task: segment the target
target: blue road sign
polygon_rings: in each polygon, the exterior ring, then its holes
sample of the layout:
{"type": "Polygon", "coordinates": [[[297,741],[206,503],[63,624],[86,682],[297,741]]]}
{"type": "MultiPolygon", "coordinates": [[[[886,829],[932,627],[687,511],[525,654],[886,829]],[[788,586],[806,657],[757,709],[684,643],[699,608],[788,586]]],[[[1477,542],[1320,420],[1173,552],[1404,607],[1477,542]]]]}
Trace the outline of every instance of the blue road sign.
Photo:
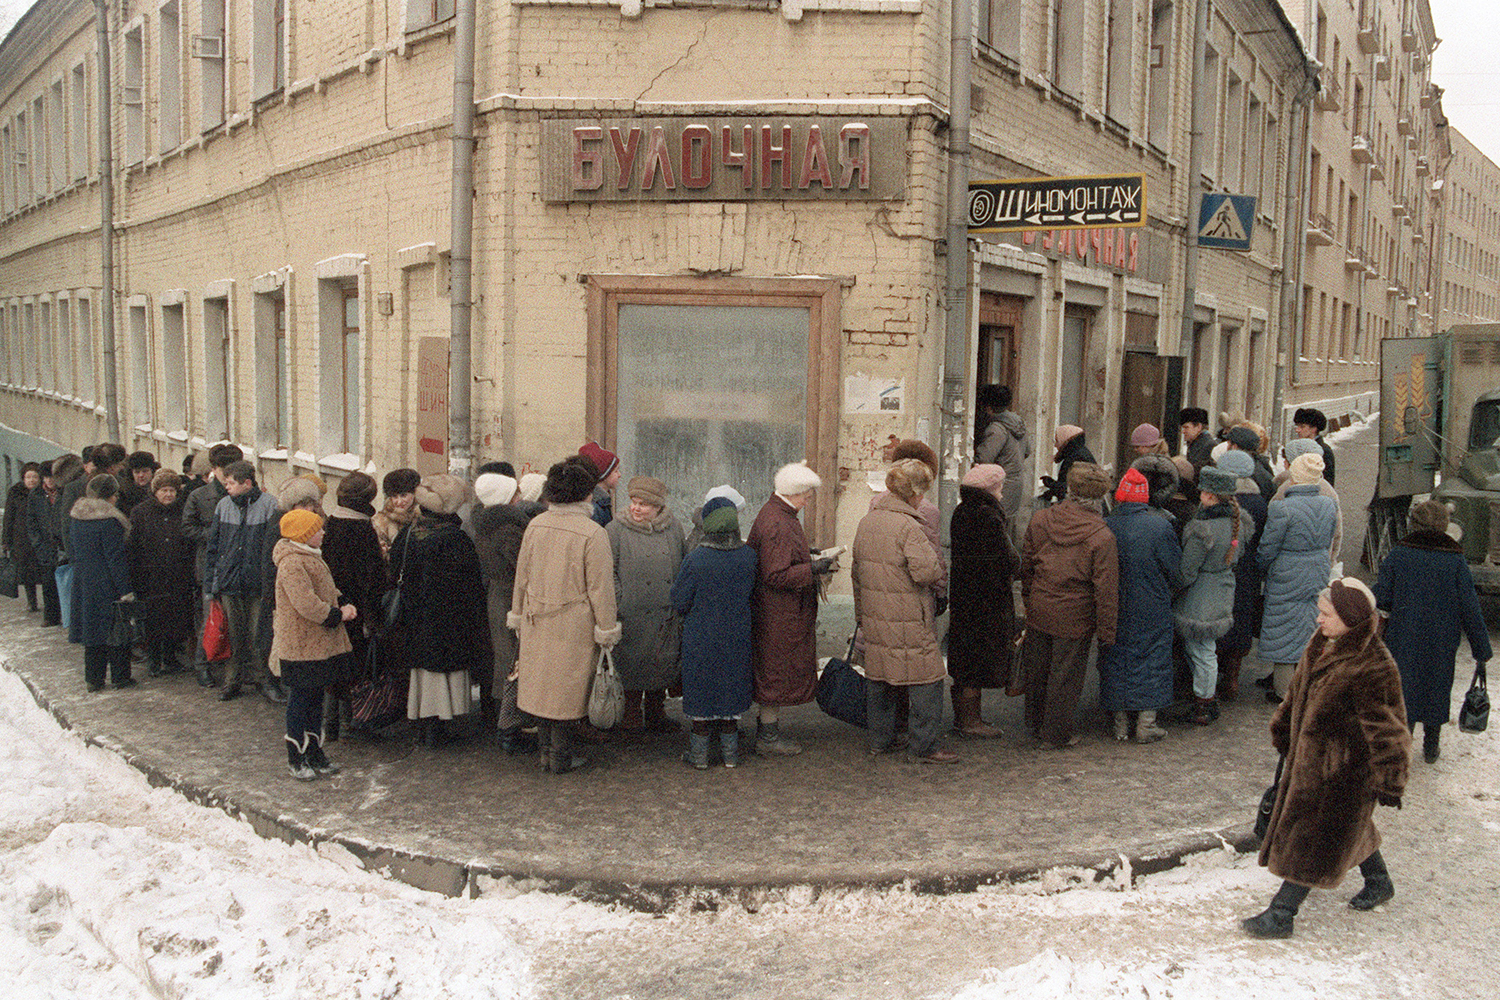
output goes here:
{"type": "Polygon", "coordinates": [[[1221,193],[1205,193],[1202,198],[1197,237],[1199,247],[1241,251],[1250,251],[1257,198],[1253,196],[1221,193]]]}

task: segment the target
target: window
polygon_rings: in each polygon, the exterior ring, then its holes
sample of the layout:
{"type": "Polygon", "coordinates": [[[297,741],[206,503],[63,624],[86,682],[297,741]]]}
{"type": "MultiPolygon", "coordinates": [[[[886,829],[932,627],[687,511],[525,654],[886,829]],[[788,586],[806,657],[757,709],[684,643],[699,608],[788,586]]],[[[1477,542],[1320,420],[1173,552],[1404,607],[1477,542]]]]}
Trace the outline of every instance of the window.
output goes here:
{"type": "Polygon", "coordinates": [[[71,71],[70,99],[71,122],[69,146],[72,176],[76,181],[87,178],[89,167],[89,97],[87,83],[87,70],[84,63],[79,63],[71,71]]]}
{"type": "Polygon", "coordinates": [[[124,127],[124,141],[123,156],[125,164],[130,165],[142,162],[144,155],[145,128],[143,74],[144,70],[144,47],[142,26],[138,23],[124,35],[124,55],[121,80],[121,99],[124,127]]]}
{"type": "Polygon", "coordinates": [[[10,384],[11,380],[10,370],[15,350],[11,342],[10,309],[6,306],[0,303],[0,379],[6,384],[10,384]]]}
{"type": "Polygon", "coordinates": [[[1242,165],[1244,157],[1244,106],[1243,85],[1238,75],[1231,71],[1228,76],[1226,91],[1223,161],[1223,183],[1229,191],[1242,191],[1242,165]]]}
{"type": "Polygon", "coordinates": [[[53,334],[51,316],[51,301],[43,297],[38,303],[37,309],[38,319],[38,388],[45,392],[55,392],[55,365],[53,355],[53,334]]]}
{"type": "Polygon", "coordinates": [[[1083,46],[1086,35],[1085,17],[1086,11],[1086,0],[1050,0],[1048,26],[1049,76],[1055,88],[1075,97],[1083,96],[1084,71],[1083,46]]]}
{"type": "Polygon", "coordinates": [[[159,105],[158,112],[159,145],[162,152],[174,151],[181,143],[181,47],[181,23],[177,0],[171,0],[159,9],[158,68],[159,105]]]}
{"type": "Polygon", "coordinates": [[[15,194],[17,209],[32,201],[32,188],[30,176],[29,136],[27,114],[24,110],[16,115],[11,167],[13,172],[15,194]]]}
{"type": "Polygon", "coordinates": [[[206,132],[223,124],[225,120],[225,0],[203,0],[201,15],[201,34],[193,38],[192,56],[199,63],[200,89],[200,130],[206,132]]]}
{"type": "Polygon", "coordinates": [[[455,16],[455,0],[407,0],[404,31],[411,32],[443,22],[455,16]]]}
{"type": "Polygon", "coordinates": [[[161,310],[160,344],[163,363],[163,381],[161,387],[161,424],[167,431],[184,430],[188,427],[186,363],[188,348],[186,337],[185,312],[181,297],[171,304],[163,303],[161,310]]]}
{"type": "Polygon", "coordinates": [[[1089,339],[1092,311],[1069,306],[1065,311],[1060,352],[1062,371],[1058,405],[1059,422],[1064,424],[1083,425],[1085,410],[1085,372],[1089,348],[1089,339]]]}
{"type": "Polygon", "coordinates": [[[1202,111],[1203,127],[1202,141],[1205,154],[1202,168],[1205,177],[1211,178],[1219,176],[1218,156],[1221,152],[1217,142],[1221,68],[1218,53],[1210,47],[1206,49],[1202,89],[1204,100],[1202,111]]]}
{"type": "Polygon", "coordinates": [[[204,298],[203,305],[203,353],[205,362],[204,381],[204,399],[205,407],[203,433],[206,441],[219,441],[231,438],[229,416],[230,408],[231,348],[228,298],[204,298]]]}
{"type": "Polygon", "coordinates": [[[48,112],[49,162],[51,174],[51,189],[58,192],[68,185],[69,178],[66,131],[67,124],[64,100],[63,82],[60,78],[52,84],[48,92],[48,112]]]}
{"type": "Polygon", "coordinates": [[[72,315],[77,337],[77,395],[85,405],[92,405],[97,397],[96,381],[97,375],[94,368],[94,354],[91,298],[75,297],[72,315]]]}
{"type": "Polygon", "coordinates": [[[26,302],[23,307],[23,312],[25,343],[25,352],[23,378],[23,387],[29,389],[34,389],[38,387],[39,369],[37,361],[39,348],[37,337],[35,302],[26,302]]]}
{"type": "Polygon", "coordinates": [[[293,438],[291,395],[291,347],[288,332],[287,289],[285,272],[275,272],[256,280],[259,288],[254,296],[254,310],[256,373],[257,443],[260,448],[290,449],[293,438]]]}
{"type": "Polygon", "coordinates": [[[0,214],[9,215],[16,207],[13,172],[12,129],[10,123],[0,125],[0,214]]]}
{"type": "Polygon", "coordinates": [[[32,136],[33,140],[31,165],[33,190],[39,199],[49,192],[49,180],[46,120],[44,96],[38,95],[32,103],[32,136]]]}
{"type": "Polygon", "coordinates": [[[362,304],[357,276],[319,280],[319,356],[321,379],[321,446],[324,454],[361,454],[361,364],[362,304]]]}
{"type": "Polygon", "coordinates": [[[1134,51],[1134,0],[1110,0],[1108,8],[1106,73],[1106,115],[1115,122],[1127,128],[1134,126],[1132,101],[1134,89],[1134,77],[1132,70],[1134,51]]]}
{"type": "Polygon", "coordinates": [[[151,384],[150,376],[151,362],[147,304],[143,296],[132,299],[127,309],[130,356],[130,415],[132,425],[140,429],[150,430],[152,419],[151,384]]]}
{"type": "Polygon", "coordinates": [[[1020,60],[1021,21],[1021,5],[1010,0],[980,0],[980,36],[992,49],[1016,62],[1020,60]]]}
{"type": "Polygon", "coordinates": [[[72,303],[66,295],[59,295],[56,301],[55,318],[56,316],[55,338],[57,361],[57,390],[62,396],[70,397],[74,396],[74,385],[71,310],[72,303]]]}
{"type": "Polygon", "coordinates": [[[254,0],[252,55],[253,60],[252,97],[257,100],[270,96],[282,90],[286,82],[286,0],[254,0]]]}

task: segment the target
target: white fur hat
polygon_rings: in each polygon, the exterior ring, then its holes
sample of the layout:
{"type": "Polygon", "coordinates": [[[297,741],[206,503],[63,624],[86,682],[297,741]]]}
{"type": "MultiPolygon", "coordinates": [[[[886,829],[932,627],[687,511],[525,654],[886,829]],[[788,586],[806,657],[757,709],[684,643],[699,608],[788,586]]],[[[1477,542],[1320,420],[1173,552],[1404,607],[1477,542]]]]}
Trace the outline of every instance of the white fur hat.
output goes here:
{"type": "Polygon", "coordinates": [[[746,498],[727,483],[710,489],[704,496],[704,504],[718,497],[723,497],[733,502],[737,510],[742,512],[746,505],[746,498]]]}
{"type": "Polygon", "coordinates": [[[491,506],[507,504],[514,498],[518,482],[512,477],[496,473],[484,473],[477,477],[474,483],[474,491],[478,500],[486,506],[491,506]]]}
{"type": "Polygon", "coordinates": [[[804,461],[786,465],[777,471],[774,480],[775,493],[785,496],[795,496],[821,487],[822,483],[821,478],[804,461]]]}

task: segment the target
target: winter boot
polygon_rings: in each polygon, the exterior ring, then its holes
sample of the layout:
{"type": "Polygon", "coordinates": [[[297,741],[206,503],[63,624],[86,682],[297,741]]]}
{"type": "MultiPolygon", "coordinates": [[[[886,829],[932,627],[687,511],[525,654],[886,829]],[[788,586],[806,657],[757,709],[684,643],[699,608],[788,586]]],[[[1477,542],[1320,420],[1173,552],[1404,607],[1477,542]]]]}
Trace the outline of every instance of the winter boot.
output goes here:
{"type": "Polygon", "coordinates": [[[1166,730],[1156,724],[1156,717],[1157,713],[1153,710],[1142,710],[1138,716],[1136,728],[1135,741],[1142,744],[1154,742],[1162,739],[1167,735],[1166,730]]]}
{"type": "Polygon", "coordinates": [[[1216,695],[1220,701],[1233,702],[1237,700],[1239,688],[1239,675],[1244,654],[1240,653],[1218,655],[1218,679],[1216,695]]]}
{"type": "Polygon", "coordinates": [[[785,737],[779,730],[779,723],[760,723],[758,727],[756,752],[762,755],[791,756],[799,754],[804,750],[801,745],[785,737]]]}
{"type": "Polygon", "coordinates": [[[954,712],[954,732],[957,737],[972,739],[986,739],[997,738],[1002,735],[1000,730],[986,724],[983,720],[981,712],[982,698],[982,688],[965,688],[954,685],[951,694],[954,712]]]}
{"type": "Polygon", "coordinates": [[[1363,887],[1348,903],[1355,910],[1368,911],[1394,898],[1394,886],[1380,852],[1376,850],[1359,866],[1365,881],[1363,887]]]}
{"type": "Polygon", "coordinates": [[[1201,698],[1195,697],[1189,720],[1197,725],[1209,725],[1216,721],[1220,715],[1217,703],[1214,698],[1201,698]]]}
{"type": "Polygon", "coordinates": [[[665,713],[666,692],[661,690],[643,692],[643,723],[647,732],[676,735],[682,731],[677,723],[667,717],[665,713]]]}
{"type": "Polygon", "coordinates": [[[313,768],[308,765],[305,754],[298,747],[289,736],[286,740],[287,746],[289,772],[294,779],[305,782],[315,780],[319,774],[313,768]]]}
{"type": "Polygon", "coordinates": [[[1429,764],[1436,763],[1440,756],[1440,743],[1441,727],[1424,723],[1423,753],[1425,762],[1429,764]]]}
{"type": "Polygon", "coordinates": [[[683,761],[698,770],[707,770],[709,766],[709,734],[694,731],[689,734],[690,741],[689,748],[683,755],[683,761]]]}
{"type": "Polygon", "coordinates": [[[1268,939],[1282,939],[1291,937],[1293,933],[1294,919],[1302,902],[1310,889],[1285,881],[1266,910],[1256,916],[1242,921],[1242,927],[1253,937],[1268,939]]]}
{"type": "Polygon", "coordinates": [[[719,735],[722,759],[725,768],[736,768],[739,763],[739,732],[736,724],[731,723],[729,727],[721,731],[719,735]]]}
{"type": "Polygon", "coordinates": [[[305,756],[306,764],[314,770],[318,775],[329,776],[338,774],[341,768],[329,760],[323,750],[322,741],[317,735],[309,736],[309,743],[307,752],[305,756]]]}
{"type": "Polygon", "coordinates": [[[1114,711],[1112,715],[1112,726],[1115,739],[1122,742],[1127,741],[1130,735],[1130,724],[1129,713],[1125,711],[1114,711]]]}
{"type": "Polygon", "coordinates": [[[552,733],[549,757],[549,772],[556,774],[569,773],[585,766],[588,762],[587,758],[576,756],[572,753],[574,722],[555,722],[552,727],[552,733]]]}
{"type": "Polygon", "coordinates": [[[645,729],[645,720],[643,708],[643,701],[644,691],[637,689],[625,689],[624,694],[623,713],[617,728],[623,731],[638,733],[645,729]]]}

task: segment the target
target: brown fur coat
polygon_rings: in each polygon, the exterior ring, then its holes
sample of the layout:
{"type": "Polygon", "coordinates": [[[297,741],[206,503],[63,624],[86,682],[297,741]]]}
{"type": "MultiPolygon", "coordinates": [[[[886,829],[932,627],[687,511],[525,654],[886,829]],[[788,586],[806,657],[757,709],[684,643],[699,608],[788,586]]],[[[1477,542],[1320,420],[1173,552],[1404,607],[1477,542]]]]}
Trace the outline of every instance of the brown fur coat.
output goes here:
{"type": "Polygon", "coordinates": [[[1270,726],[1273,743],[1286,757],[1269,828],[1259,853],[1259,863],[1289,882],[1320,888],[1336,888],[1346,872],[1378,849],[1382,840],[1371,819],[1378,794],[1399,800],[1406,783],[1410,744],[1399,673],[1384,643],[1373,637],[1364,647],[1346,648],[1331,640],[1312,658],[1315,641],[1304,654],[1270,726]]]}

